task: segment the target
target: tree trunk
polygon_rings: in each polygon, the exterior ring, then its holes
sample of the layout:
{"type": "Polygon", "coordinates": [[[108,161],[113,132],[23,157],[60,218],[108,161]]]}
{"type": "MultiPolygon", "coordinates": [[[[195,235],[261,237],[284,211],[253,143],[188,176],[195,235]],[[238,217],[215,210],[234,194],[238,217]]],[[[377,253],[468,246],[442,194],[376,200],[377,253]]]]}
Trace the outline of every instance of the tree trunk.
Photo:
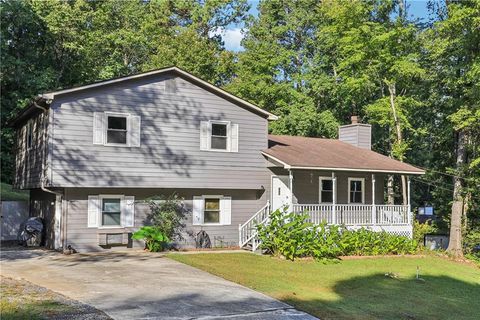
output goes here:
{"type": "MultiPolygon", "coordinates": [[[[447,251],[456,258],[460,258],[463,257],[462,242],[462,220],[464,205],[464,200],[462,194],[463,182],[458,175],[454,177],[454,185],[453,200],[451,214],[450,236],[447,251]]],[[[456,153],[457,156],[456,161],[456,167],[458,173],[465,162],[466,151],[465,148],[465,134],[463,131],[459,131],[457,136],[456,153]]]]}
{"type": "MultiPolygon", "coordinates": [[[[403,139],[403,134],[402,136],[401,125],[397,113],[395,103],[396,91],[396,87],[394,82],[388,82],[388,86],[390,97],[390,104],[392,112],[394,118],[394,122],[396,134],[397,143],[402,145],[403,139]]],[[[406,178],[403,174],[401,177],[402,196],[403,204],[406,205],[408,204],[407,193],[407,183],[406,178]]],[[[403,162],[403,155],[397,159],[403,162]]]]}

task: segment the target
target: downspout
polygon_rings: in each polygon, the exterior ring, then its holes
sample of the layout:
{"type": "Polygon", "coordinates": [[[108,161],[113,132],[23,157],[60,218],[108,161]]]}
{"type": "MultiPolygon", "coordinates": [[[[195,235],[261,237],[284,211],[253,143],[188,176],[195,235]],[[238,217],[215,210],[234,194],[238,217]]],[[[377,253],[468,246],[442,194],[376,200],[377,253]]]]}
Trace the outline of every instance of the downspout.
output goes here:
{"type": "MultiPolygon", "coordinates": [[[[46,168],[46,151],[48,147],[47,138],[47,125],[48,123],[45,117],[47,113],[47,109],[37,104],[37,103],[34,99],[33,105],[37,108],[43,111],[44,116],[43,123],[43,141],[44,145],[42,149],[41,175],[40,180],[40,187],[42,191],[53,194],[55,195],[54,218],[55,218],[54,225],[54,249],[58,249],[62,247],[64,235],[64,232],[62,232],[63,211],[63,193],[45,188],[45,182],[47,178],[45,172],[46,168]]],[[[50,104],[50,100],[46,103],[50,104]]]]}

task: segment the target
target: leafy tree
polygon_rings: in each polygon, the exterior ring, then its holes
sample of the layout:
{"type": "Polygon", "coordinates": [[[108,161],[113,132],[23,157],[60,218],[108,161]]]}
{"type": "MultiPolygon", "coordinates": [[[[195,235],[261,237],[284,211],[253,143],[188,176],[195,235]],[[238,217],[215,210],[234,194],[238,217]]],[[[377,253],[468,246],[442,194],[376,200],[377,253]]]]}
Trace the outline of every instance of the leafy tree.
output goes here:
{"type": "Polygon", "coordinates": [[[428,56],[428,62],[434,72],[432,88],[434,93],[432,103],[440,106],[438,115],[447,135],[438,138],[454,139],[450,152],[453,156],[448,166],[440,169],[449,169],[449,173],[453,176],[453,200],[451,210],[449,251],[456,256],[462,256],[462,237],[463,227],[469,212],[474,219],[478,219],[478,207],[480,199],[474,191],[478,190],[480,177],[479,142],[478,142],[480,111],[480,34],[479,30],[480,22],[480,1],[452,1],[446,6],[440,21],[436,22],[426,33],[428,56]]]}

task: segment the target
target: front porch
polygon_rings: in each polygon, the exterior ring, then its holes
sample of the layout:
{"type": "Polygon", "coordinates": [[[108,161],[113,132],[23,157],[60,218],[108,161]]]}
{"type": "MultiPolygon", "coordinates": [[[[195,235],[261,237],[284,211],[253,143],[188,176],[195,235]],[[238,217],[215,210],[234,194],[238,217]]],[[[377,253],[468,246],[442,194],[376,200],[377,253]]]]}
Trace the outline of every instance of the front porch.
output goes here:
{"type": "Polygon", "coordinates": [[[239,226],[239,243],[241,248],[250,242],[253,250],[260,244],[256,242],[256,229],[258,224],[267,224],[270,213],[276,210],[282,210],[299,214],[304,213],[309,216],[309,221],[315,224],[342,225],[349,229],[357,229],[364,228],[377,232],[383,231],[393,234],[412,238],[413,232],[410,197],[410,182],[407,177],[407,198],[401,200],[406,204],[385,204],[385,182],[387,178],[386,174],[374,174],[366,172],[331,171],[315,170],[287,170],[278,167],[270,168],[273,173],[270,194],[270,200],[259,211],[243,224],[239,226]]]}

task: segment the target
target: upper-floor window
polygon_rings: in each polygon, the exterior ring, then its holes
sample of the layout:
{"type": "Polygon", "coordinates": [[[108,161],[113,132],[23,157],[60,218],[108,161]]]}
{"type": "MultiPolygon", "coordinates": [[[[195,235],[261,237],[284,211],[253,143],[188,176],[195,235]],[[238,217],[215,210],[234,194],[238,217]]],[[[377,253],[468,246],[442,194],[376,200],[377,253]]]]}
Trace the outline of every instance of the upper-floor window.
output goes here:
{"type": "Polygon", "coordinates": [[[213,123],[215,122],[211,123],[211,137],[210,135],[211,143],[211,149],[222,150],[227,150],[228,146],[228,124],[226,123],[213,123]]]}
{"type": "Polygon", "coordinates": [[[238,124],[235,124],[228,121],[213,120],[211,121],[202,121],[200,124],[200,150],[211,151],[238,152],[238,148],[239,128],[238,124]]]}
{"type": "Polygon", "coordinates": [[[26,145],[27,149],[31,149],[33,145],[33,125],[32,121],[28,121],[27,125],[26,126],[26,145]]]}
{"type": "Polygon", "coordinates": [[[94,112],[93,117],[93,144],[111,146],[140,147],[141,133],[141,120],[140,116],[125,113],[105,112],[94,112]]]}
{"type": "Polygon", "coordinates": [[[107,131],[106,135],[107,139],[107,144],[127,144],[127,124],[128,116],[119,116],[107,115],[107,131]]]}
{"type": "Polygon", "coordinates": [[[349,203],[364,203],[364,191],[365,193],[364,186],[364,178],[350,178],[348,179],[349,187],[348,185],[349,197],[349,203]]]}

